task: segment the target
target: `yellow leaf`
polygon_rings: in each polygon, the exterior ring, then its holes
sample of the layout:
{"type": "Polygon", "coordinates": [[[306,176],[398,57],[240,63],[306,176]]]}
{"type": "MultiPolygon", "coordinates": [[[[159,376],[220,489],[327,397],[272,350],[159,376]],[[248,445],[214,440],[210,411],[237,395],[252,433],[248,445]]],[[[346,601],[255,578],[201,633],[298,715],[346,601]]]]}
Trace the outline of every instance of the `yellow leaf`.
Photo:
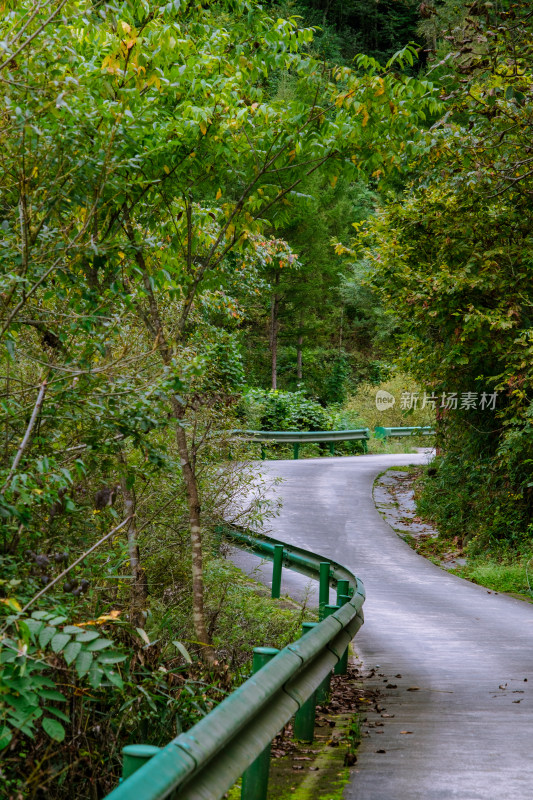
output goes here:
{"type": "Polygon", "coordinates": [[[4,603],[6,605],[12,610],[17,611],[21,611],[21,607],[17,600],[14,598],[0,598],[0,602],[4,603]]]}
{"type": "Polygon", "coordinates": [[[161,82],[157,75],[153,74],[147,82],[146,86],[155,85],[158,90],[159,90],[161,86],[161,82]]]}
{"type": "Polygon", "coordinates": [[[94,620],[90,620],[83,622],[76,623],[76,627],[82,627],[91,625],[102,624],[106,622],[112,621],[116,621],[120,617],[121,611],[119,610],[112,610],[107,614],[101,616],[94,620]]]}
{"type": "Polygon", "coordinates": [[[126,40],[126,46],[129,51],[135,44],[137,40],[136,38],[133,38],[126,40]]]}
{"type": "Polygon", "coordinates": [[[121,251],[119,251],[118,253],[118,257],[119,256],[121,260],[125,258],[125,253],[121,251]]]}
{"type": "Polygon", "coordinates": [[[220,198],[222,195],[221,189],[219,188],[216,194],[216,200],[220,199],[220,198]]]}
{"type": "Polygon", "coordinates": [[[200,124],[200,128],[202,135],[206,135],[207,130],[205,122],[202,121],[200,124]]]}
{"type": "Polygon", "coordinates": [[[130,33],[131,29],[131,26],[127,23],[125,21],[121,21],[121,26],[124,32],[129,33],[130,33]]]}
{"type": "Polygon", "coordinates": [[[337,182],[338,178],[338,176],[334,176],[330,179],[330,183],[332,187],[333,188],[334,188],[337,182]]]}
{"type": "Polygon", "coordinates": [[[367,110],[366,107],[363,107],[363,123],[362,121],[363,128],[367,124],[369,119],[369,115],[367,110]]]}
{"type": "Polygon", "coordinates": [[[170,170],[168,166],[166,165],[164,165],[163,168],[166,174],[168,175],[170,172],[170,170]]]}

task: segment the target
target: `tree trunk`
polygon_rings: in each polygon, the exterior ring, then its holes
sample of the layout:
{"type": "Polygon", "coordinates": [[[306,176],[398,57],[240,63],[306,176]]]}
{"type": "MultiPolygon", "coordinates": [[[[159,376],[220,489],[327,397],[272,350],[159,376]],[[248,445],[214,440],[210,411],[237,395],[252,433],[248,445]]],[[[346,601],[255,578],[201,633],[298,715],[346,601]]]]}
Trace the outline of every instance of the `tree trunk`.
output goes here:
{"type": "Polygon", "coordinates": [[[191,463],[188,444],[185,430],[177,419],[176,435],[182,472],[185,482],[188,504],[191,542],[192,556],[193,612],[193,619],[195,634],[202,647],[202,656],[208,663],[213,663],[214,659],[211,647],[210,637],[206,628],[204,605],[203,559],[201,517],[201,510],[196,475],[191,463]]]}
{"type": "MultiPolygon", "coordinates": [[[[134,491],[128,487],[126,469],[121,478],[121,487],[124,503],[124,512],[126,517],[132,516],[127,529],[128,549],[132,579],[130,591],[130,622],[136,627],[145,628],[145,616],[144,612],[147,607],[147,585],[145,573],[141,566],[137,527],[135,515],[136,509],[136,500],[134,491]]],[[[122,453],[119,460],[126,466],[126,461],[122,453]]]]}
{"type": "Polygon", "coordinates": [[[302,354],[303,336],[301,333],[298,337],[297,346],[297,380],[302,381],[303,374],[302,369],[302,354]]]}
{"type": "Polygon", "coordinates": [[[277,340],[279,326],[278,317],[279,302],[280,298],[278,294],[273,294],[271,304],[271,323],[270,338],[271,360],[272,390],[277,390],[277,352],[278,338],[277,340]]]}
{"type": "MultiPolygon", "coordinates": [[[[201,656],[206,662],[213,663],[214,659],[205,621],[201,516],[197,478],[190,459],[186,433],[182,423],[185,410],[175,396],[171,396],[171,405],[172,415],[176,422],[176,437],[180,458],[180,463],[185,485],[189,514],[192,557],[193,621],[196,639],[202,645],[201,656]]],[[[144,287],[148,298],[149,312],[142,317],[148,329],[154,338],[164,365],[171,365],[172,353],[166,339],[156,299],[154,295],[143,253],[136,243],[131,223],[126,217],[126,229],[131,242],[136,246],[136,261],[142,273],[144,287]]]]}

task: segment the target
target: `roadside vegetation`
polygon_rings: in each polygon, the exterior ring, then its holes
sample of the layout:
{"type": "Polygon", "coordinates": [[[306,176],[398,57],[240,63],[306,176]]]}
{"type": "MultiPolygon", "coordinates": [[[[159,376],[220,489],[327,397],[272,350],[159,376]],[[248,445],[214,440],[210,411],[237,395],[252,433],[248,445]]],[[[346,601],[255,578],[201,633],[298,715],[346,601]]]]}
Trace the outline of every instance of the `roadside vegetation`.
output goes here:
{"type": "MultiPolygon", "coordinates": [[[[254,644],[282,645],[296,634],[305,610],[273,602],[229,565],[216,530],[222,520],[260,528],[277,512],[273,487],[256,466],[257,448],[232,440],[231,431],[245,427],[288,430],[436,424],[440,456],[421,487],[420,504],[447,540],[457,540],[480,565],[486,556],[511,566],[530,557],[533,500],[531,198],[532,12],[525,1],[492,4],[398,0],[267,4],[237,0],[204,3],[88,0],[0,1],[0,523],[0,748],[2,789],[9,800],[96,799],[117,783],[120,748],[130,742],[160,743],[198,719],[245,676],[254,644]],[[497,394],[494,405],[423,404],[424,395],[497,394]],[[378,388],[396,397],[387,412],[375,409],[378,388]]],[[[429,442],[421,439],[393,442],[371,439],[370,452],[400,452],[429,442]]],[[[336,452],[357,455],[361,445],[342,443],[336,452]]],[[[310,444],[301,455],[323,455],[326,449],[310,444]]],[[[287,454],[277,445],[267,456],[287,454]]]]}

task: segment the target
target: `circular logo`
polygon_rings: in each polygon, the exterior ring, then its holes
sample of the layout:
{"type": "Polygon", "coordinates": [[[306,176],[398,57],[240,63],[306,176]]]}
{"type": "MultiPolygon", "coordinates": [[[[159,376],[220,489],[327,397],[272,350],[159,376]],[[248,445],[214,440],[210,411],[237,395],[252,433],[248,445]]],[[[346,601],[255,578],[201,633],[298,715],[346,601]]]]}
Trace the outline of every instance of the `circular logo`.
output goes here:
{"type": "Polygon", "coordinates": [[[386,410],[394,406],[395,402],[395,397],[387,391],[383,390],[379,390],[376,394],[375,400],[376,408],[382,411],[386,410]]]}

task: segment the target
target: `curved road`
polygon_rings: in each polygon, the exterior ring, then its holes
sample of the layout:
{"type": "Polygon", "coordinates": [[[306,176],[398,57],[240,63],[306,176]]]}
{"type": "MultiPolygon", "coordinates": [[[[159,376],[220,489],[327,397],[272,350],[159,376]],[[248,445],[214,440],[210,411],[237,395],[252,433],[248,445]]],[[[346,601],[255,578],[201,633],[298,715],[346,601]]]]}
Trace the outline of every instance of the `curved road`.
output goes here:
{"type": "MultiPolygon", "coordinates": [[[[352,568],[363,580],[366,588],[365,624],[354,641],[356,652],[372,675],[370,682],[385,692],[378,711],[370,707],[368,734],[363,740],[352,781],[345,791],[345,800],[486,800],[495,797],[505,800],[529,800],[533,790],[533,644],[533,605],[489,591],[448,574],[417,554],[397,536],[376,510],[372,498],[373,482],[378,474],[391,465],[423,463],[427,455],[401,454],[269,462],[263,468],[286,479],[278,490],[284,500],[281,514],[272,524],[273,536],[329,556],[352,568]]],[[[285,570],[282,591],[298,594],[306,581],[285,570]]]]}

